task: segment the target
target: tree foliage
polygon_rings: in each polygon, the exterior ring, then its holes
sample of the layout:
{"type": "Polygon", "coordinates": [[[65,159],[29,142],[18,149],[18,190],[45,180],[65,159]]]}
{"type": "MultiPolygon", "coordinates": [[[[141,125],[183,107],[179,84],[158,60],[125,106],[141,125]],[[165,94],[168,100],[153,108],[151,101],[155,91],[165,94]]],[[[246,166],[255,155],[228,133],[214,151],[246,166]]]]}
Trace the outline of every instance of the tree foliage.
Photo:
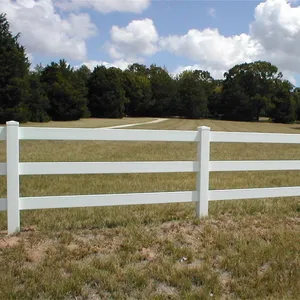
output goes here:
{"type": "Polygon", "coordinates": [[[296,117],[296,100],[292,92],[293,88],[292,84],[286,80],[280,81],[282,80],[275,80],[273,87],[273,92],[271,98],[270,104],[268,108],[268,115],[273,122],[280,123],[291,123],[295,121],[296,117]]]}
{"type": "Polygon", "coordinates": [[[52,63],[46,66],[41,75],[41,82],[45,85],[46,91],[50,104],[49,114],[50,114],[53,120],[77,120],[84,116],[87,112],[87,102],[86,95],[87,91],[79,79],[76,72],[69,66],[65,60],[60,60],[59,63],[52,63]]]}
{"type": "Polygon", "coordinates": [[[24,47],[18,43],[19,34],[15,36],[11,33],[9,24],[5,14],[0,14],[0,124],[13,119],[22,122],[26,122],[29,118],[29,112],[27,102],[29,95],[29,86],[28,81],[29,67],[30,65],[26,56],[24,47]]]}
{"type": "Polygon", "coordinates": [[[125,105],[127,100],[123,86],[123,74],[121,70],[116,68],[112,68],[106,69],[103,65],[95,68],[90,77],[88,84],[88,89],[89,107],[92,117],[122,118],[125,114],[125,105]]]}
{"type": "Polygon", "coordinates": [[[224,119],[232,120],[251,121],[258,121],[262,110],[266,109],[270,103],[269,101],[273,92],[273,88],[275,81],[281,78],[282,74],[278,71],[277,67],[268,62],[258,61],[257,62],[240,64],[235,66],[224,74],[225,79],[223,85],[221,105],[221,109],[223,112],[224,119]]]}
{"type": "Polygon", "coordinates": [[[49,114],[50,106],[49,100],[47,95],[46,93],[45,86],[41,81],[41,69],[36,68],[36,71],[30,73],[29,77],[30,95],[28,101],[28,106],[30,113],[30,118],[29,120],[33,122],[46,122],[50,120],[51,119],[49,114]]]}
{"type": "Polygon", "coordinates": [[[137,117],[138,116],[145,116],[149,113],[149,109],[152,96],[152,92],[150,79],[142,74],[138,72],[134,72],[129,69],[124,71],[123,78],[124,76],[124,88],[126,99],[131,101],[126,101],[125,110],[125,114],[131,116],[137,117]]]}
{"type": "Polygon", "coordinates": [[[208,113],[208,100],[206,88],[207,84],[206,80],[201,76],[203,75],[202,71],[194,70],[196,71],[185,71],[179,75],[177,80],[178,88],[178,96],[179,100],[178,102],[179,108],[179,112],[180,116],[188,118],[202,118],[207,117],[208,113]]]}

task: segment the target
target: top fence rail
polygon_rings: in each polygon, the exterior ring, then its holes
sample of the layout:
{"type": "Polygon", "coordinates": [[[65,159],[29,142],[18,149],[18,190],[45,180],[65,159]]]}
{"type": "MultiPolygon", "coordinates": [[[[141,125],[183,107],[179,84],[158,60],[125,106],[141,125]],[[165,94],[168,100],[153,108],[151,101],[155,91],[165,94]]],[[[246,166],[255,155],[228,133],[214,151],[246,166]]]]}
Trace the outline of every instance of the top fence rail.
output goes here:
{"type": "Polygon", "coordinates": [[[53,128],[24,128],[24,127],[19,130],[19,140],[90,140],[113,141],[159,141],[182,142],[195,142],[199,141],[198,133],[197,131],[163,130],[142,130],[108,129],[87,129],[53,128]]]}
{"type": "MultiPolygon", "coordinates": [[[[19,130],[19,140],[88,140],[111,141],[147,141],[152,142],[156,141],[161,142],[200,142],[199,131],[167,130],[162,130],[110,129],[94,128],[96,129],[75,128],[49,128],[27,127],[21,127],[19,130]]],[[[289,144],[300,144],[300,134],[288,134],[266,133],[233,132],[216,132],[212,131],[210,135],[210,142],[235,143],[266,143],[289,144]]],[[[5,127],[0,127],[0,140],[6,140],[6,132],[5,127]]]]}
{"type": "Polygon", "coordinates": [[[289,144],[300,144],[300,134],[287,134],[267,133],[263,133],[241,132],[213,132],[212,130],[210,137],[210,142],[236,143],[266,143],[289,144]]]}

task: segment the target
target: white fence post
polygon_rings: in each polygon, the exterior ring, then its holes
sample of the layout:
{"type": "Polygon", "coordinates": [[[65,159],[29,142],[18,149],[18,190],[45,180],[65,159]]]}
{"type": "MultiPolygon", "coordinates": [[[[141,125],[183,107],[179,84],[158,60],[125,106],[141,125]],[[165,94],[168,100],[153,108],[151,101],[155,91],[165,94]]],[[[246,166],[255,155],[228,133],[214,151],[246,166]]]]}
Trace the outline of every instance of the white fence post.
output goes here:
{"type": "Polygon", "coordinates": [[[10,121],[6,123],[6,138],[7,172],[7,217],[8,235],[20,231],[20,221],[19,198],[19,123],[14,121],[10,121]]]}
{"type": "Polygon", "coordinates": [[[200,139],[197,150],[198,154],[199,170],[197,174],[197,194],[196,215],[197,218],[204,217],[208,215],[208,203],[209,181],[209,172],[210,150],[210,127],[202,126],[198,128],[200,139]]]}

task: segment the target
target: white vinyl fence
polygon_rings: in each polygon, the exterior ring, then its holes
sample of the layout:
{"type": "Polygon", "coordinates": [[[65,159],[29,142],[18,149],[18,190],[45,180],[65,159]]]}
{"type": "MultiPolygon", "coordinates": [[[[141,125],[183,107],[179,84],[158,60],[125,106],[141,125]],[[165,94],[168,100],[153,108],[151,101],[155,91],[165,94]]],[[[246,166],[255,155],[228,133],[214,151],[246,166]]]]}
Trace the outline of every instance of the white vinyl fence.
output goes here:
{"type": "Polygon", "coordinates": [[[197,131],[153,130],[96,129],[42,128],[19,127],[19,122],[11,121],[4,127],[0,127],[0,140],[6,140],[7,154],[6,163],[0,163],[0,175],[7,175],[7,198],[0,199],[0,211],[7,211],[8,227],[8,234],[20,231],[20,211],[35,209],[85,207],[124,205],[190,202],[196,202],[196,217],[208,216],[208,201],[293,196],[300,196],[300,187],[261,188],[245,189],[209,190],[209,171],[251,171],[274,170],[300,170],[300,161],[210,161],[210,142],[258,143],[287,143],[300,144],[300,134],[292,134],[251,133],[229,132],[211,132],[209,127],[199,127],[197,131]],[[196,142],[198,151],[197,161],[124,162],[19,162],[19,140],[89,140],[112,141],[155,141],[178,142],[196,142]],[[83,174],[134,173],[170,173],[172,172],[197,172],[196,191],[114,194],[63,196],[28,197],[19,197],[19,175],[83,174]]]}

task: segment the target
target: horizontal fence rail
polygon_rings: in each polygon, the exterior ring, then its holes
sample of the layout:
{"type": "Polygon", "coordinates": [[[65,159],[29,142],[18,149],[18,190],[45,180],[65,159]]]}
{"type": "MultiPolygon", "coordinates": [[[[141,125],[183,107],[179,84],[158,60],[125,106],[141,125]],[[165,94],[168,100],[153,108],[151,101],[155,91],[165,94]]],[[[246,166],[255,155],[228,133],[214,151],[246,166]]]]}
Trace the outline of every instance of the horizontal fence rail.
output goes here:
{"type": "Polygon", "coordinates": [[[19,123],[10,120],[5,127],[0,127],[0,140],[6,140],[7,163],[0,163],[0,175],[7,175],[7,198],[0,198],[0,211],[7,211],[8,227],[8,234],[20,231],[20,210],[63,208],[109,206],[173,203],[196,203],[196,217],[208,216],[208,201],[247,199],[300,196],[300,187],[286,187],[216,190],[209,190],[209,172],[269,171],[300,170],[300,160],[248,161],[210,161],[210,142],[229,143],[275,143],[300,144],[300,134],[292,134],[259,133],[237,132],[211,132],[210,128],[202,126],[196,131],[161,130],[91,129],[77,128],[41,128],[19,127],[19,123]],[[19,162],[19,140],[72,140],[156,142],[195,142],[197,146],[197,161],[164,161],[108,162],[19,162]],[[80,174],[98,174],[151,173],[181,173],[183,172],[193,172],[197,174],[196,191],[114,194],[25,197],[19,197],[19,175],[57,175],[80,174]]]}
{"type": "MultiPolygon", "coordinates": [[[[19,163],[19,175],[56,175],[79,174],[105,174],[146,173],[168,173],[191,172],[198,172],[199,164],[197,161],[148,161],[146,162],[35,162],[19,163]]],[[[220,171],[225,172],[236,171],[283,171],[300,170],[300,161],[294,160],[283,160],[279,161],[275,160],[269,161],[209,161],[209,171],[213,172],[220,171]]],[[[7,164],[3,163],[0,163],[0,175],[6,175],[7,164]]]]}
{"type": "MultiPolygon", "coordinates": [[[[166,192],[144,193],[111,194],[87,195],[63,196],[33,197],[26,197],[20,198],[20,210],[46,209],[53,208],[64,208],[87,207],[132,205],[151,204],[178,203],[186,203],[197,202],[197,191],[180,191],[178,192],[166,192]]],[[[255,199],[266,198],[300,196],[300,187],[282,187],[278,188],[264,188],[242,189],[212,190],[208,191],[208,201],[225,200],[255,199]]]]}
{"type": "Polygon", "coordinates": [[[249,189],[217,190],[213,190],[209,191],[209,201],[224,200],[230,200],[247,199],[251,199],[270,198],[283,197],[300,196],[300,187],[281,187],[277,188],[257,188],[249,189]]]}
{"type": "Polygon", "coordinates": [[[20,175],[39,175],[70,174],[91,174],[132,173],[163,173],[186,172],[196,172],[199,168],[199,163],[191,161],[176,161],[158,162],[152,161],[150,162],[58,162],[24,163],[20,163],[20,175]]]}
{"type": "Polygon", "coordinates": [[[239,132],[211,132],[210,140],[211,142],[234,143],[267,143],[290,144],[300,144],[300,134],[288,134],[266,133],[261,133],[239,132]]]}
{"type": "Polygon", "coordinates": [[[129,205],[152,204],[174,203],[191,202],[196,202],[196,192],[188,191],[184,191],[182,192],[166,192],[144,193],[113,194],[93,195],[62,196],[38,197],[26,197],[20,199],[20,209],[24,210],[31,209],[60,208],[88,207],[103,206],[129,205]]]}
{"type": "Polygon", "coordinates": [[[142,130],[108,129],[102,129],[94,130],[96,129],[68,128],[33,128],[25,127],[20,129],[20,140],[81,140],[120,141],[136,141],[179,142],[195,142],[199,141],[198,132],[196,131],[163,130],[142,130]]]}
{"type": "Polygon", "coordinates": [[[209,166],[210,171],[260,171],[293,170],[300,170],[300,161],[290,160],[283,160],[279,161],[273,160],[271,161],[210,161],[209,166]]]}

